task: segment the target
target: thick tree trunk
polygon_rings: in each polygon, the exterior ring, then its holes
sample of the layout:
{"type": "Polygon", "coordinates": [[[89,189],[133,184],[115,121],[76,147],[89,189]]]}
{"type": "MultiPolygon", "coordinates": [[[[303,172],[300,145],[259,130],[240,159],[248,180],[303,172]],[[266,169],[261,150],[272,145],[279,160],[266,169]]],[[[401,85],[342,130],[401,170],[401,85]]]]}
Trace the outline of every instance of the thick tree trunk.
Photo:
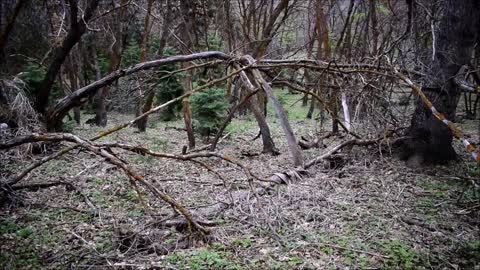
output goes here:
{"type": "MultiPolygon", "coordinates": [[[[454,79],[462,65],[470,63],[479,28],[480,19],[480,4],[474,0],[445,0],[444,5],[444,13],[442,17],[437,35],[436,52],[427,77],[426,86],[422,89],[427,97],[438,111],[443,114],[451,121],[455,121],[455,113],[461,92],[455,83],[454,79]]],[[[452,146],[453,135],[446,125],[440,122],[425,105],[421,100],[417,98],[415,111],[407,134],[413,138],[404,144],[403,158],[421,162],[436,163],[442,163],[456,158],[456,154],[452,146]]]]}
{"type": "Polygon", "coordinates": [[[0,58],[2,54],[3,56],[3,50],[5,46],[8,39],[8,37],[12,30],[15,23],[17,17],[26,1],[24,0],[17,0],[14,9],[12,13],[9,17],[8,19],[4,30],[0,32],[0,58]]]}

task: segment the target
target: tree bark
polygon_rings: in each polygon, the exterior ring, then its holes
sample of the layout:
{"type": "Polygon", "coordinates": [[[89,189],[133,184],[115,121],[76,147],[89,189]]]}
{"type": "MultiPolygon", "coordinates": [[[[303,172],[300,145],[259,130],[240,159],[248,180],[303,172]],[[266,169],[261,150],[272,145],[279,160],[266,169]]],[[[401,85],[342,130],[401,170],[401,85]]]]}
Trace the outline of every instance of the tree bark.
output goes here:
{"type": "MultiPolygon", "coordinates": [[[[425,82],[422,90],[436,109],[450,120],[455,122],[455,114],[461,91],[455,83],[454,79],[462,65],[470,63],[474,46],[477,41],[480,21],[480,5],[477,1],[471,0],[456,1],[452,0],[445,0],[444,5],[444,13],[441,19],[437,36],[436,52],[425,82]]],[[[414,159],[428,163],[442,163],[456,159],[456,154],[452,146],[453,135],[449,128],[434,116],[431,111],[418,97],[415,103],[416,107],[407,134],[413,138],[404,144],[402,159],[414,159]]]]}
{"type": "Polygon", "coordinates": [[[0,57],[2,57],[4,48],[8,39],[8,37],[12,30],[16,20],[23,6],[26,1],[24,0],[17,0],[13,12],[9,17],[7,21],[7,23],[4,30],[0,33],[0,57]]]}
{"type": "MultiPolygon", "coordinates": [[[[303,167],[304,163],[303,156],[296,139],[285,112],[279,101],[276,99],[270,86],[261,75],[257,69],[253,69],[251,72],[253,76],[258,83],[263,89],[274,108],[278,119],[281,126],[285,134],[294,165],[297,167],[303,167]]],[[[250,65],[254,63],[254,59],[249,56],[245,56],[250,65]]]]}
{"type": "MultiPolygon", "coordinates": [[[[78,20],[77,19],[78,8],[76,0],[70,0],[70,15],[71,25],[67,35],[63,41],[61,46],[56,48],[53,54],[53,59],[42,82],[36,98],[35,107],[41,113],[45,114],[52,87],[64,61],[72,49],[80,40],[82,36],[86,31],[87,27],[86,23],[91,19],[99,3],[99,0],[89,0],[82,17],[78,20]]],[[[46,126],[51,126],[49,122],[46,126]]]]}
{"type": "MultiPolygon", "coordinates": [[[[167,39],[169,35],[170,26],[172,21],[171,18],[172,12],[171,5],[171,1],[167,0],[167,5],[165,13],[165,18],[159,42],[159,47],[157,53],[157,58],[161,58],[163,56],[163,52],[167,44],[167,39]]],[[[155,90],[154,92],[152,88],[146,95],[142,111],[143,114],[148,111],[152,108],[154,100],[155,94],[155,90]]],[[[136,124],[140,132],[146,131],[147,124],[148,120],[148,117],[145,117],[136,124]]]]}
{"type": "MultiPolygon", "coordinates": [[[[111,46],[110,51],[109,61],[108,68],[108,74],[116,70],[120,67],[121,59],[121,55],[123,46],[124,26],[127,8],[125,6],[128,2],[128,0],[121,0],[120,4],[121,8],[118,17],[119,21],[118,25],[114,25],[115,29],[113,34],[114,42],[111,46]]],[[[102,127],[106,126],[108,121],[106,100],[108,96],[109,88],[111,87],[104,87],[98,92],[96,99],[96,108],[95,125],[102,127]]]]}
{"type": "MultiPolygon", "coordinates": [[[[260,132],[262,138],[263,146],[263,153],[269,153],[275,155],[279,154],[279,152],[275,145],[271,136],[270,130],[265,118],[261,110],[258,105],[258,100],[248,100],[247,105],[254,115],[259,126],[260,132]]],[[[253,85],[244,71],[240,72],[240,77],[249,95],[257,90],[254,85],[253,85]]],[[[238,69],[240,68],[237,64],[236,67],[238,69]]]]}
{"type": "Polygon", "coordinates": [[[182,100],[182,111],[186,129],[187,129],[187,133],[189,145],[190,150],[195,148],[195,140],[193,127],[192,118],[192,113],[190,104],[188,98],[186,98],[182,100]]]}
{"type": "Polygon", "coordinates": [[[156,67],[180,62],[184,62],[202,59],[208,59],[213,58],[225,60],[230,60],[230,56],[218,51],[209,51],[188,55],[181,55],[140,63],[131,67],[117,70],[102,78],[92,83],[77,90],[70,95],[60,100],[49,112],[47,121],[49,130],[61,130],[61,121],[68,111],[74,107],[82,104],[88,100],[88,97],[96,93],[98,89],[100,89],[113,83],[120,78],[143,70],[147,70],[156,67]]]}
{"type": "MultiPolygon", "coordinates": [[[[155,0],[148,0],[147,5],[147,14],[145,15],[144,22],[144,31],[142,36],[142,40],[140,54],[140,62],[144,62],[147,58],[148,54],[148,44],[150,31],[151,29],[150,20],[153,4],[155,0]]],[[[139,93],[138,94],[138,102],[136,112],[136,116],[138,116],[142,114],[143,106],[143,101],[144,95],[142,91],[142,87],[138,88],[139,93]]],[[[143,130],[139,128],[138,123],[138,121],[135,125],[142,131],[143,130]]],[[[145,124],[145,130],[146,128],[146,122],[145,124]]]]}

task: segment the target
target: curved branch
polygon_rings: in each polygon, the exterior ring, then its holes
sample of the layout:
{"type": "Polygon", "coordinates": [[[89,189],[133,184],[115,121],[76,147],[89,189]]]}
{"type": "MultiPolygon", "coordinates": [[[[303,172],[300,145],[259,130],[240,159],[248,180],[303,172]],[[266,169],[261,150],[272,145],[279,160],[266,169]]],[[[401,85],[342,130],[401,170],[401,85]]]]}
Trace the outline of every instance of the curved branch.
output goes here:
{"type": "Polygon", "coordinates": [[[208,51],[206,52],[196,53],[188,55],[181,55],[140,63],[133,66],[115,71],[99,80],[92,83],[77,90],[68,96],[60,100],[52,109],[48,116],[49,120],[49,129],[51,130],[59,127],[59,124],[68,111],[72,108],[80,105],[87,100],[88,97],[94,94],[100,88],[110,85],[120,78],[130,75],[137,72],[150,69],[156,67],[181,62],[185,62],[203,59],[215,58],[222,60],[231,60],[230,56],[222,52],[216,51],[208,51]]]}

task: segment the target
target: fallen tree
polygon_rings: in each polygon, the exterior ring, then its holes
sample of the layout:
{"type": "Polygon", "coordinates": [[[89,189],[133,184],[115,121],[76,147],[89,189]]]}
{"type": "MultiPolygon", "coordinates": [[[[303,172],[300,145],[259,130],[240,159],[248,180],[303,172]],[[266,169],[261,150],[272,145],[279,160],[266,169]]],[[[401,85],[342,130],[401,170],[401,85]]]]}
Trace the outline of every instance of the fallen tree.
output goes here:
{"type": "Polygon", "coordinates": [[[128,68],[116,70],[103,78],[77,90],[62,99],[49,110],[46,122],[48,130],[52,131],[57,130],[61,130],[62,120],[69,110],[86,102],[90,96],[94,95],[98,90],[113,83],[120,78],[133,74],[140,71],[146,70],[165,65],[181,62],[187,62],[197,60],[214,58],[224,60],[230,60],[231,57],[222,52],[214,51],[207,51],[209,52],[204,52],[187,55],[181,55],[140,63],[128,68]]]}

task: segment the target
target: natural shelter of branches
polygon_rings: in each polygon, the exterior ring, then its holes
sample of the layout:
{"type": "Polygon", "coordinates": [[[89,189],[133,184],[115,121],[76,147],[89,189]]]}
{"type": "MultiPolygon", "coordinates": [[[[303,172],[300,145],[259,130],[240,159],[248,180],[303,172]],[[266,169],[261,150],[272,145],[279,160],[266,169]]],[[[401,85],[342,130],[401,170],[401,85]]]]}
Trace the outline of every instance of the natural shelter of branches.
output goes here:
{"type": "Polygon", "coordinates": [[[264,268],[319,269],[334,265],[357,268],[435,268],[447,265],[466,268],[478,267],[478,203],[480,126],[477,112],[480,98],[478,56],[480,6],[476,1],[290,0],[261,1],[87,0],[37,1],[9,0],[0,2],[0,193],[2,250],[0,265],[8,268],[37,267],[123,267],[130,268],[257,269],[264,268]],[[62,246],[61,237],[81,248],[66,248],[67,259],[47,255],[62,246]],[[448,239],[456,243],[433,251],[429,241],[443,243],[448,239]],[[41,234],[48,221],[62,230],[41,234]],[[14,243],[34,243],[31,249],[19,250],[14,243]],[[418,245],[411,244],[420,232],[428,237],[418,245]],[[438,177],[457,181],[446,188],[438,177]],[[374,218],[380,231],[369,233],[374,218]],[[446,172],[430,174],[443,166],[448,166],[446,172]],[[423,196],[434,196],[419,207],[423,196]],[[385,231],[402,227],[396,235],[385,231]],[[58,214],[59,209],[71,211],[68,215],[58,214]],[[51,235],[48,240],[34,234],[51,235]]]}

